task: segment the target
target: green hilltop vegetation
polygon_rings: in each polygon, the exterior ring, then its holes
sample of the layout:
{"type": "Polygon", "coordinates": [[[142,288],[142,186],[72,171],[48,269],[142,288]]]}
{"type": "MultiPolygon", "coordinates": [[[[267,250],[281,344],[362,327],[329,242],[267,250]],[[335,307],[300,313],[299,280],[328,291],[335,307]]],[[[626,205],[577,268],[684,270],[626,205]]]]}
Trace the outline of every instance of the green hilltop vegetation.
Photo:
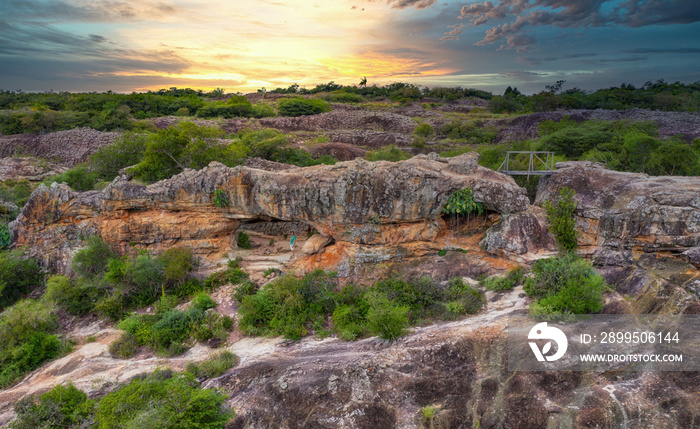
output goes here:
{"type": "Polygon", "coordinates": [[[57,131],[80,127],[89,127],[103,131],[141,129],[146,126],[140,120],[168,115],[230,118],[236,117],[257,118],[276,116],[293,116],[320,113],[329,109],[327,102],[358,103],[386,100],[403,103],[427,98],[442,102],[472,97],[488,100],[488,111],[495,113],[526,113],[551,111],[561,109],[605,109],[624,110],[633,108],[666,111],[697,111],[700,106],[700,82],[688,84],[659,81],[646,83],[640,88],[627,84],[591,92],[575,88],[563,90],[564,81],[560,81],[533,95],[524,95],[515,88],[508,87],[502,96],[483,90],[456,88],[421,88],[409,83],[395,83],[384,86],[345,86],[331,82],[307,89],[294,85],[269,91],[274,94],[315,98],[269,102],[263,99],[255,104],[240,95],[226,94],[220,89],[205,93],[200,90],[171,88],[143,93],[120,94],[109,91],[104,93],[80,93],[58,92],[30,93],[0,90],[0,134],[10,134],[57,131]]]}

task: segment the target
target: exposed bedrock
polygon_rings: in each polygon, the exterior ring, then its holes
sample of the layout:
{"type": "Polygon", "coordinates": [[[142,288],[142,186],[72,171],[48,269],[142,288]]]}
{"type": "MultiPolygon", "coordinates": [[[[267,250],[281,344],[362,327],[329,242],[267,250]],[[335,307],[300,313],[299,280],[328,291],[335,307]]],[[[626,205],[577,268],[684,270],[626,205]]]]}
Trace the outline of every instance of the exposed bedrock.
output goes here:
{"type": "Polygon", "coordinates": [[[588,162],[567,162],[557,164],[557,172],[542,182],[537,194],[536,205],[555,198],[563,187],[567,187],[576,191],[577,213],[579,217],[577,225],[581,233],[579,244],[593,254],[602,251],[615,251],[623,258],[629,258],[640,252],[667,252],[671,254],[678,254],[700,246],[700,177],[659,176],[655,177],[637,173],[629,173],[607,170],[596,164],[588,162]]]}
{"type": "Polygon", "coordinates": [[[511,178],[479,166],[475,153],[450,159],[420,156],[399,163],[381,162],[371,163],[360,159],[331,166],[320,166],[279,171],[268,171],[245,167],[228,168],[217,162],[200,171],[188,170],[169,179],[146,186],[129,181],[126,177],[117,178],[105,190],[79,193],[59,184],[38,187],[12,226],[14,246],[28,246],[31,254],[39,258],[47,265],[59,270],[65,270],[72,253],[84,238],[97,233],[123,253],[131,247],[158,250],[177,245],[191,246],[196,254],[213,261],[235,248],[235,232],[243,222],[268,220],[306,223],[328,237],[332,237],[343,258],[373,260],[373,254],[384,252],[390,247],[404,255],[411,255],[411,249],[436,241],[446,228],[441,216],[442,205],[453,191],[466,187],[474,188],[474,198],[495,212],[508,214],[526,210],[529,205],[524,189],[518,187],[511,178]],[[222,191],[230,204],[226,208],[214,205],[215,191],[222,191]]]}

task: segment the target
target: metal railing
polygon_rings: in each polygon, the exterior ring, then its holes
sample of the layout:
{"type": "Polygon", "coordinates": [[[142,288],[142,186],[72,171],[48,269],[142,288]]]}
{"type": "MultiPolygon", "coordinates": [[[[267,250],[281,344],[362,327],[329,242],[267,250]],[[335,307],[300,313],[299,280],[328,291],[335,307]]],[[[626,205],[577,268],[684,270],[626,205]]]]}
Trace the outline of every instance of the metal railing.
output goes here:
{"type": "Polygon", "coordinates": [[[554,171],[554,152],[540,151],[508,151],[503,162],[497,171],[510,175],[527,175],[529,180],[529,175],[551,175],[554,171]],[[510,168],[516,159],[521,154],[529,154],[528,170],[511,170],[510,168]],[[513,155],[513,159],[511,161],[511,155],[513,155]]]}

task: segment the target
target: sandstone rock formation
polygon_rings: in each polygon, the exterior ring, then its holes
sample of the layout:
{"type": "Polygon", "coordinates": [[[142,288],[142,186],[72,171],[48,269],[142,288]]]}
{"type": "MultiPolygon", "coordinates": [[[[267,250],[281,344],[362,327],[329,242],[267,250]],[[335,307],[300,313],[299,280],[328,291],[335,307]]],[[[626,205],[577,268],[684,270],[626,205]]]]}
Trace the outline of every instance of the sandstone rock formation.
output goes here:
{"type": "Polygon", "coordinates": [[[132,247],[159,250],[178,245],[190,246],[197,255],[214,263],[236,246],[234,233],[243,222],[260,221],[303,222],[336,241],[337,264],[341,261],[383,262],[398,256],[410,256],[414,249],[435,248],[434,242],[446,228],[441,216],[442,205],[453,191],[472,186],[475,199],[493,211],[508,214],[525,210],[530,205],[523,189],[518,187],[509,177],[478,166],[475,153],[449,159],[421,156],[397,163],[381,162],[371,163],[361,159],[329,166],[320,166],[279,171],[267,171],[245,167],[228,168],[216,162],[199,171],[188,170],[170,179],[145,186],[131,182],[124,177],[117,178],[103,191],[76,193],[64,185],[41,186],[35,191],[17,219],[11,226],[16,246],[29,246],[31,254],[42,260],[44,264],[63,271],[81,240],[92,234],[98,234],[122,254],[132,247]],[[222,208],[215,206],[213,200],[216,189],[224,191],[230,204],[222,208]]]}

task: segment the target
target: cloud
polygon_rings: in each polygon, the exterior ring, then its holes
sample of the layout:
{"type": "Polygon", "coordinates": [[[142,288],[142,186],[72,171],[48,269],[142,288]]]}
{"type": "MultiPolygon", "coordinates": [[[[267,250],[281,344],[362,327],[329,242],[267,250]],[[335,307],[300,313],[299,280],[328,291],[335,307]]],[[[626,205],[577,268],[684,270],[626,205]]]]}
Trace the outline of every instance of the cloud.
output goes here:
{"type": "Polygon", "coordinates": [[[435,4],[437,0],[389,0],[388,3],[392,5],[392,8],[402,9],[404,8],[413,7],[417,9],[422,9],[427,8],[435,4]]]}
{"type": "Polygon", "coordinates": [[[459,40],[459,36],[462,32],[465,27],[466,26],[462,23],[452,25],[448,25],[447,28],[451,28],[452,30],[444,33],[444,36],[440,38],[441,41],[450,40],[459,40]]]}
{"type": "Polygon", "coordinates": [[[597,27],[615,25],[635,28],[653,25],[686,24],[700,21],[700,11],[695,0],[628,0],[621,3],[615,0],[534,0],[496,0],[496,2],[489,1],[462,6],[459,18],[466,20],[475,27],[487,24],[495,20],[508,20],[504,23],[487,29],[482,40],[478,41],[477,45],[493,44],[503,39],[507,40],[500,48],[515,48],[521,52],[527,50],[527,46],[536,43],[535,39],[524,34],[527,29],[542,26],[555,26],[561,28],[597,27]]]}
{"type": "Polygon", "coordinates": [[[635,49],[624,50],[620,52],[631,54],[700,54],[700,48],[639,48],[635,49]]]}
{"type": "Polygon", "coordinates": [[[167,3],[158,1],[114,0],[91,2],[83,0],[61,1],[23,0],[3,0],[3,18],[12,22],[28,20],[47,22],[61,22],[65,21],[78,22],[118,22],[138,20],[156,21],[174,14],[179,13],[177,9],[167,3]]]}
{"type": "Polygon", "coordinates": [[[96,43],[102,43],[106,41],[108,40],[104,37],[104,36],[92,34],[89,34],[89,36],[90,40],[96,43]]]}
{"type": "MultiPolygon", "coordinates": [[[[412,7],[416,9],[424,9],[429,7],[435,4],[438,0],[386,0],[386,4],[390,5],[392,8],[399,9],[411,8],[412,7]]],[[[367,2],[374,2],[378,0],[364,0],[367,2]]],[[[353,6],[352,9],[356,9],[356,6],[353,6]]]]}
{"type": "Polygon", "coordinates": [[[516,79],[526,81],[532,81],[544,76],[548,76],[546,74],[528,71],[507,71],[499,74],[505,77],[512,79],[516,79]]]}

